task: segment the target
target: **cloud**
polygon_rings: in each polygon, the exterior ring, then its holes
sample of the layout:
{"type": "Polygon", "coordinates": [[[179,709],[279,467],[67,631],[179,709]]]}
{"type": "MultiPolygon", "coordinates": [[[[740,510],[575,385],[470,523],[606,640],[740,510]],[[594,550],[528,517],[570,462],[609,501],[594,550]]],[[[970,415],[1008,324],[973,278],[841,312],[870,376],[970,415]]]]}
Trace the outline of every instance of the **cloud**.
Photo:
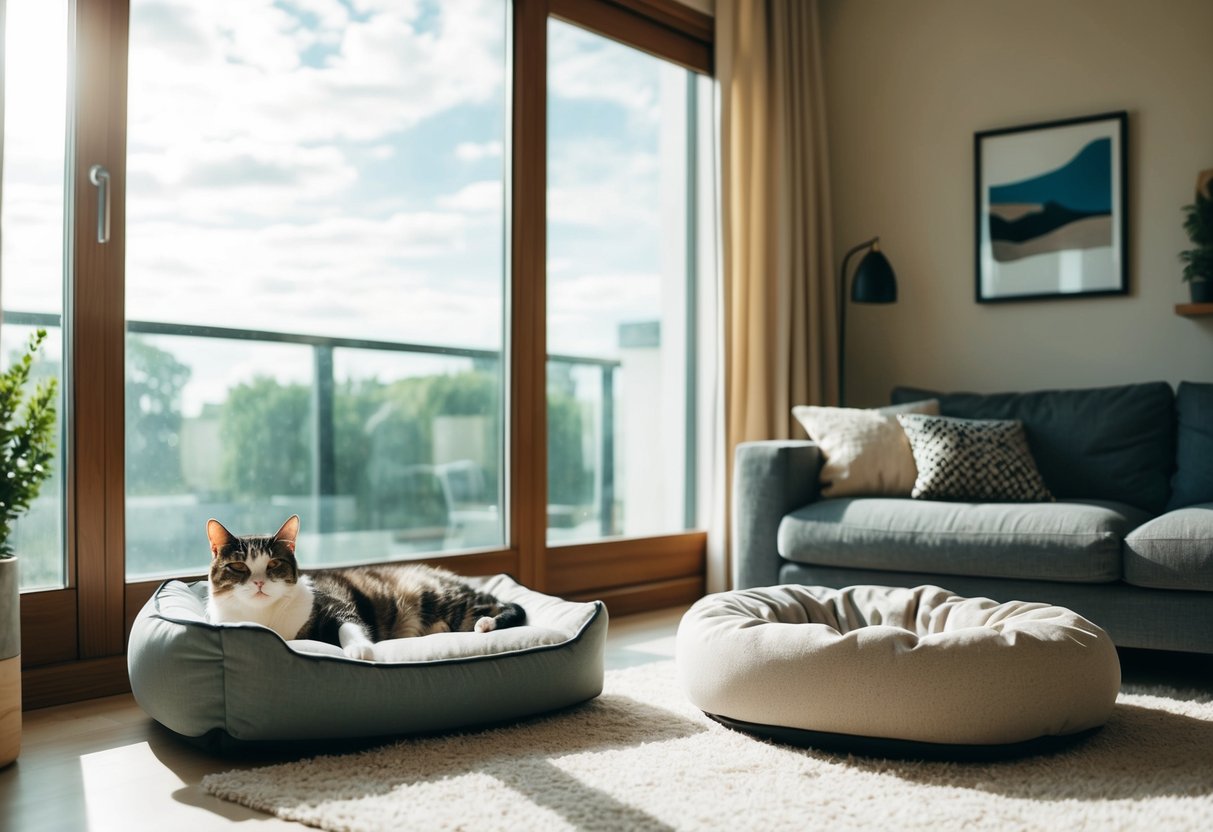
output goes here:
{"type": "MultiPolygon", "coordinates": [[[[129,169],[128,216],[132,222],[168,216],[205,224],[237,226],[257,218],[278,218],[299,222],[338,212],[387,214],[419,207],[415,191],[387,194],[377,181],[364,181],[375,162],[385,162],[399,154],[401,137],[425,120],[471,105],[504,104],[506,4],[500,0],[356,3],[352,10],[339,0],[219,0],[205,4],[190,0],[164,0],[139,4],[132,10],[129,111],[129,169]]],[[[475,199],[478,192],[470,191],[461,199],[475,199]]]]}
{"type": "Polygon", "coordinates": [[[291,218],[326,210],[337,198],[357,182],[360,175],[343,150],[335,146],[304,147],[294,144],[273,145],[241,138],[225,142],[198,142],[186,137],[167,154],[144,149],[128,153],[128,221],[135,225],[144,219],[168,216],[214,225],[247,223],[247,217],[291,218]]]}
{"type": "Polygon", "coordinates": [[[437,204],[442,208],[472,213],[490,213],[501,215],[504,210],[503,182],[499,180],[485,180],[471,183],[453,194],[437,198],[437,204]]]}
{"type": "MultiPolygon", "coordinates": [[[[349,21],[349,9],[339,0],[282,0],[281,5],[291,11],[302,12],[305,19],[309,16],[315,20],[318,28],[323,31],[338,30],[344,27],[349,21]]],[[[402,2],[396,2],[395,8],[404,10],[407,6],[402,2]]],[[[417,14],[414,8],[409,8],[410,16],[417,14]]]]}
{"type": "Polygon", "coordinates": [[[477,161],[488,158],[500,158],[503,154],[503,144],[499,141],[492,141],[483,143],[463,142],[457,144],[454,151],[456,158],[462,161],[477,161]]]}
{"type": "Polygon", "coordinates": [[[377,12],[387,12],[398,11],[406,17],[411,18],[417,16],[420,0],[351,0],[352,5],[358,13],[377,12]]]}
{"type": "Polygon", "coordinates": [[[442,0],[423,9],[420,4],[385,4],[386,10],[367,4],[363,19],[351,19],[323,3],[293,3],[280,8],[267,0],[223,0],[205,5],[177,0],[164,0],[145,15],[137,5],[132,11],[130,118],[132,140],[170,150],[183,134],[205,141],[247,136],[272,144],[317,142],[341,139],[373,142],[410,128],[422,120],[463,104],[488,101],[500,95],[504,79],[504,4],[497,0],[442,0]],[[332,50],[318,67],[304,64],[300,55],[319,43],[332,50]],[[185,40],[193,45],[183,54],[172,46],[185,40]],[[433,10],[432,21],[421,12],[433,10]]]}
{"type": "Polygon", "coordinates": [[[661,318],[661,275],[650,272],[616,272],[588,274],[551,281],[549,285],[548,308],[548,348],[550,352],[583,356],[614,357],[619,354],[618,328],[621,323],[656,320],[661,318]]]}
{"type": "Polygon", "coordinates": [[[5,64],[6,75],[3,99],[5,122],[0,138],[4,144],[4,179],[6,186],[15,181],[62,181],[66,140],[67,86],[68,62],[65,33],[68,27],[65,4],[10,3],[7,9],[7,29],[10,34],[0,50],[5,64]]]}
{"type": "Polygon", "coordinates": [[[399,213],[383,220],[335,217],[304,224],[279,223],[258,228],[215,228],[175,222],[145,223],[128,238],[128,316],[139,319],[470,347],[499,348],[503,285],[499,238],[468,235],[473,225],[461,214],[445,212],[399,213]]]}
{"type": "Polygon", "coordinates": [[[548,215],[550,222],[601,229],[611,228],[628,230],[637,227],[656,228],[660,226],[660,192],[662,172],[654,143],[630,143],[616,137],[591,140],[553,141],[548,144],[551,160],[549,168],[548,215]]]}
{"type": "MultiPolygon", "coordinates": [[[[23,311],[61,313],[63,305],[62,287],[64,222],[62,178],[41,183],[9,179],[7,169],[3,196],[1,268],[5,308],[23,311]]],[[[14,165],[14,160],[9,158],[8,165],[14,165]]]]}

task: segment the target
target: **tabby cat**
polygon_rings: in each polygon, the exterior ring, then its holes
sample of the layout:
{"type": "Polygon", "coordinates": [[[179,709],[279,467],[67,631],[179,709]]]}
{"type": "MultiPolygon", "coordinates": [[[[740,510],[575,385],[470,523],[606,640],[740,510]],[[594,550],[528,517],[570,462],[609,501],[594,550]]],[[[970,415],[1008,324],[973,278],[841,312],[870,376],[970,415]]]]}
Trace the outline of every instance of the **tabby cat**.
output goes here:
{"type": "Polygon", "coordinates": [[[311,639],[339,645],[350,658],[371,660],[373,642],[452,631],[486,632],[525,623],[524,608],[479,591],[450,571],[422,565],[394,565],[359,567],[301,573],[294,553],[300,522],[293,514],[274,535],[234,535],[214,518],[206,524],[212,555],[209,577],[210,591],[207,613],[211,622],[254,622],[269,627],[285,639],[311,639]]]}

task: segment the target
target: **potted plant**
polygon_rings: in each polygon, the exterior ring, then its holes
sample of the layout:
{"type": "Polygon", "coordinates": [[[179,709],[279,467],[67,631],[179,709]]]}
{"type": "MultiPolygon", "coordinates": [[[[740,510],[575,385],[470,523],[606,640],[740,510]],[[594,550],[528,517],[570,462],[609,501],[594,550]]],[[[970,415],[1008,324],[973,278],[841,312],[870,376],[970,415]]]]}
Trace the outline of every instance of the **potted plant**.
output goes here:
{"type": "Polygon", "coordinates": [[[1179,257],[1184,264],[1183,279],[1188,282],[1192,303],[1213,303],[1213,192],[1213,181],[1205,178],[1196,193],[1194,203],[1183,207],[1184,219],[1183,226],[1195,248],[1180,252],[1179,257]]]}
{"type": "Polygon", "coordinates": [[[31,336],[25,351],[0,377],[0,768],[15,760],[20,750],[21,720],[20,611],[18,565],[11,539],[14,524],[29,508],[50,473],[54,447],[56,381],[52,378],[39,383],[27,400],[26,393],[34,357],[47,334],[41,328],[31,336]]]}

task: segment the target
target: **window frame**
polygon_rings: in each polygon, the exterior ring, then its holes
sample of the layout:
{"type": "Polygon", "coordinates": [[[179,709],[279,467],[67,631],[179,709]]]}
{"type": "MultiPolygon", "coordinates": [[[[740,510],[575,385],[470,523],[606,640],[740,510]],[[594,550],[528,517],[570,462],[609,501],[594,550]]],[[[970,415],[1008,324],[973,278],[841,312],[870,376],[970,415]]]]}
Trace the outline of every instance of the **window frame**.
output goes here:
{"type": "MultiPolygon", "coordinates": [[[[111,215],[125,217],[126,105],[129,0],[75,0],[74,130],[70,142],[73,175],[69,270],[73,277],[63,324],[71,366],[70,413],[90,413],[90,419],[70,419],[64,465],[66,488],[66,587],[22,594],[23,706],[29,709],[129,691],[124,652],[132,621],[160,581],[125,580],[125,514],[124,403],[125,383],[124,222],[114,221],[109,244],[99,246],[95,237],[95,192],[88,179],[88,167],[99,162],[111,170],[111,215]]],[[[509,34],[511,77],[508,88],[511,138],[506,229],[508,266],[506,390],[507,546],[465,554],[444,554],[423,560],[469,575],[509,572],[531,587],[573,599],[601,598],[614,616],[693,601],[704,593],[707,535],[704,531],[564,544],[547,543],[546,335],[547,23],[551,16],[706,75],[712,75],[713,18],[672,0],[513,0],[512,30],[509,34]]],[[[205,578],[197,574],[179,576],[186,581],[205,578]]]]}

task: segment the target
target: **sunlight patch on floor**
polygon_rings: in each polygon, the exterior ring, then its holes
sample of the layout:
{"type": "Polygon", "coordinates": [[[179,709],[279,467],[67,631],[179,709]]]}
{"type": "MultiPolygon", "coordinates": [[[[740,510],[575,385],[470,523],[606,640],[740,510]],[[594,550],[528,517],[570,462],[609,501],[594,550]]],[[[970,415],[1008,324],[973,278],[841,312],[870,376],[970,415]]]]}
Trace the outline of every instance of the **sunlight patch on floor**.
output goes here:
{"type": "Polygon", "coordinates": [[[621,651],[634,652],[664,658],[675,658],[675,636],[669,636],[631,644],[621,647],[621,651]]]}
{"type": "Polygon", "coordinates": [[[155,757],[147,741],[83,755],[79,758],[89,832],[112,830],[126,832],[150,827],[151,816],[146,811],[145,795],[153,794],[161,796],[170,794],[184,785],[184,781],[165,765],[148,765],[155,757]],[[148,819],[150,825],[144,825],[140,818],[148,819]]]}

